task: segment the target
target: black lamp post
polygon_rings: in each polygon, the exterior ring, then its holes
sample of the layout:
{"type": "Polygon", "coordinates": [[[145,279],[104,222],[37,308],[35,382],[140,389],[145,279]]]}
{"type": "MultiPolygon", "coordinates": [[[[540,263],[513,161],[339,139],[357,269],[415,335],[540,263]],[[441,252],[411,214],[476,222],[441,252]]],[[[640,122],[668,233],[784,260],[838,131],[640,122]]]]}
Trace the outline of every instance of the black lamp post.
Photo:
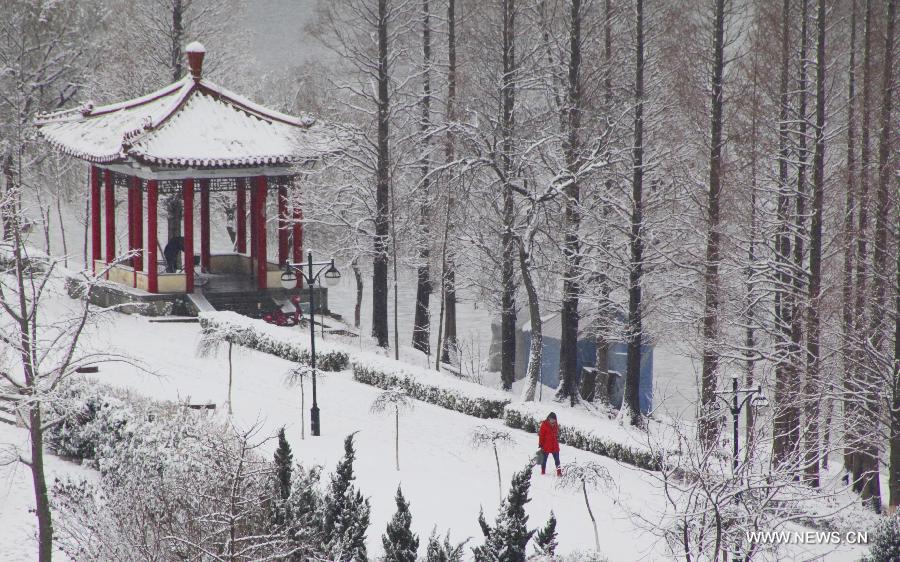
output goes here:
{"type": "MultiPolygon", "coordinates": [[[[738,375],[734,374],[731,376],[732,386],[731,390],[714,391],[715,395],[724,401],[732,415],[733,421],[733,474],[737,476],[739,464],[739,419],[741,411],[748,403],[753,407],[763,407],[768,405],[768,398],[763,394],[762,385],[758,384],[756,388],[738,388],[738,375]]],[[[736,562],[741,560],[739,546],[733,555],[736,562]]],[[[740,493],[735,495],[734,502],[739,503],[740,493]]]]}
{"type": "Polygon", "coordinates": [[[316,371],[315,336],[314,319],[315,310],[314,295],[315,282],[323,273],[327,284],[332,285],[340,279],[341,275],[335,266],[335,259],[323,262],[313,262],[312,252],[308,251],[307,272],[303,272],[304,263],[285,263],[285,271],[281,277],[282,286],[286,288],[296,288],[298,275],[306,281],[309,289],[309,315],[311,346],[312,392],[311,425],[311,432],[313,436],[320,436],[320,412],[317,402],[316,371]]]}

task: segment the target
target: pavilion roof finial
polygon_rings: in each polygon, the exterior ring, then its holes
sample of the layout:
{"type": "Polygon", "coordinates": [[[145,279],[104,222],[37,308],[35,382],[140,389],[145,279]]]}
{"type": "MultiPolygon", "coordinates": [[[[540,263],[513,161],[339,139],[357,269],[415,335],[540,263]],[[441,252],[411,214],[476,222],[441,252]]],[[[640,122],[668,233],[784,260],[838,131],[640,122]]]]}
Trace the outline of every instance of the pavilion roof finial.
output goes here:
{"type": "Polygon", "coordinates": [[[202,43],[194,41],[186,46],[185,51],[187,55],[189,65],[191,74],[195,80],[201,79],[203,62],[206,50],[202,43]]]}

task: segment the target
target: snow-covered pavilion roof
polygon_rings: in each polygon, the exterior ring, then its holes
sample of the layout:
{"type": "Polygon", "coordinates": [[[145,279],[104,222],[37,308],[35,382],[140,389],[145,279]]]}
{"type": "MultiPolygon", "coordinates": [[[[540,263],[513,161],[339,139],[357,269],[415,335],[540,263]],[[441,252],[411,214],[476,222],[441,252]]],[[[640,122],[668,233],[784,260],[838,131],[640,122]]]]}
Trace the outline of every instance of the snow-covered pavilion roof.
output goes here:
{"type": "Polygon", "coordinates": [[[79,108],[40,115],[35,122],[40,132],[53,146],[70,155],[97,164],[135,163],[164,168],[229,168],[289,165],[308,161],[337,150],[339,143],[315,119],[294,117],[261,106],[195,75],[189,74],[182,79],[146,96],[96,108],[89,103],[79,108]]]}

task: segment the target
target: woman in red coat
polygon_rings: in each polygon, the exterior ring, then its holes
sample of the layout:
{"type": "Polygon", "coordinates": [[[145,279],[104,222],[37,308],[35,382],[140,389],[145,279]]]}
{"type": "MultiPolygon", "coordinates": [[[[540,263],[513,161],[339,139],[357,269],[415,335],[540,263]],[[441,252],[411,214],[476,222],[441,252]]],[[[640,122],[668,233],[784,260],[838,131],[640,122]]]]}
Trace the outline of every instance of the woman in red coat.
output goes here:
{"type": "Polygon", "coordinates": [[[557,476],[562,476],[560,464],[558,435],[559,431],[556,414],[551,412],[541,424],[539,430],[539,446],[542,453],[541,474],[546,474],[546,465],[549,455],[552,454],[555,461],[557,476]]]}

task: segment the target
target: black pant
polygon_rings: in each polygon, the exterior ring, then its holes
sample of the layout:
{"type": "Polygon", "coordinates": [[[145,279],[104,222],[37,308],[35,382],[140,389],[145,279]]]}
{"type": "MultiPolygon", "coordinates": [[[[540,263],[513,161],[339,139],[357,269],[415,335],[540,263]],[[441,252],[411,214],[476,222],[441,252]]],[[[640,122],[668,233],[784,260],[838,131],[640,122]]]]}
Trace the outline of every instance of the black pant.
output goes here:
{"type": "Polygon", "coordinates": [[[549,455],[552,454],[556,467],[559,468],[560,466],[560,461],[559,452],[547,453],[549,452],[542,452],[542,465],[541,463],[542,472],[545,472],[546,468],[546,465],[549,455]]]}

